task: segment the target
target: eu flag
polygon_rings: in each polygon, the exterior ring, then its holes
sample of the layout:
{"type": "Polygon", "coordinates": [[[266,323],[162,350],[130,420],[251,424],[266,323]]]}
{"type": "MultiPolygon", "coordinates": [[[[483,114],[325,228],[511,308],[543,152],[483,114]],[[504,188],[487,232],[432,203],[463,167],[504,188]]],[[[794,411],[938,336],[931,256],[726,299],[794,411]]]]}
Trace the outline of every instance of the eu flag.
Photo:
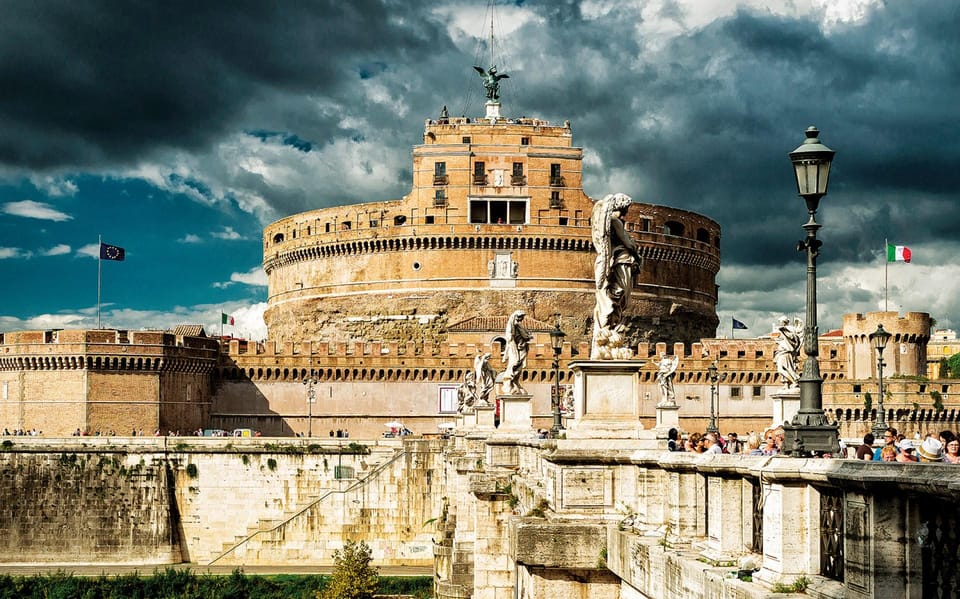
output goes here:
{"type": "Polygon", "coordinates": [[[732,328],[734,329],[747,330],[748,328],[744,323],[734,318],[732,320],[732,328]]]}
{"type": "Polygon", "coordinates": [[[125,257],[125,252],[124,248],[107,244],[100,242],[100,260],[120,261],[124,261],[125,257]]]}

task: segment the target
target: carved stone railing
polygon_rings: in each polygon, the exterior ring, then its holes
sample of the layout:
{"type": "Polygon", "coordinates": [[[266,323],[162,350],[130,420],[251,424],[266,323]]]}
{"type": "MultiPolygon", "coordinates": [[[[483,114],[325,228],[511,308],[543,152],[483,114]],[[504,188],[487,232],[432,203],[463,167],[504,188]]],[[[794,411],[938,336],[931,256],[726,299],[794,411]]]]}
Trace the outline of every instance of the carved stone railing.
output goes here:
{"type": "MultiPolygon", "coordinates": [[[[594,528],[605,537],[604,566],[643,596],[673,598],[720,596],[762,597],[774,587],[807,587],[818,597],[956,597],[960,587],[954,540],[960,535],[960,520],[951,504],[960,484],[960,470],[946,464],[876,463],[837,459],[795,459],[786,457],[714,456],[637,449],[637,441],[586,445],[575,440],[517,441],[518,452],[505,451],[504,441],[488,440],[488,456],[502,456],[490,466],[514,471],[510,487],[517,501],[516,515],[544,517],[542,526],[568,526],[572,521],[594,528]]],[[[521,568],[548,566],[532,564],[520,536],[513,539],[521,568]]],[[[583,564],[550,563],[551,568],[583,569],[583,564]]]]}

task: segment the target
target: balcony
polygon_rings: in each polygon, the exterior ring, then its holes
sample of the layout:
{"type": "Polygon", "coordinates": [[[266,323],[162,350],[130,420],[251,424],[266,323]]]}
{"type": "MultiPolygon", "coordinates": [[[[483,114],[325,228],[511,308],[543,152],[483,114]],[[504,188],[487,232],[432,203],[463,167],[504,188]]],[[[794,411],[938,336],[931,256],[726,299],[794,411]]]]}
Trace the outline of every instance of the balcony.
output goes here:
{"type": "Polygon", "coordinates": [[[527,184],[525,175],[515,175],[517,174],[511,176],[511,186],[524,186],[527,184]]]}
{"type": "Polygon", "coordinates": [[[448,175],[444,174],[434,174],[433,179],[433,185],[435,186],[448,185],[448,175]]]}
{"type": "Polygon", "coordinates": [[[434,198],[433,202],[433,206],[436,208],[445,208],[447,205],[447,198],[443,197],[439,198],[434,198]]]}
{"type": "Polygon", "coordinates": [[[552,209],[559,209],[563,208],[563,203],[561,199],[557,198],[551,198],[550,200],[549,207],[552,209]]]}
{"type": "Polygon", "coordinates": [[[564,178],[561,176],[550,176],[550,187],[564,187],[565,185],[564,178]]]}
{"type": "Polygon", "coordinates": [[[476,174],[476,172],[473,176],[473,185],[480,186],[487,186],[487,176],[484,174],[476,174]]]}

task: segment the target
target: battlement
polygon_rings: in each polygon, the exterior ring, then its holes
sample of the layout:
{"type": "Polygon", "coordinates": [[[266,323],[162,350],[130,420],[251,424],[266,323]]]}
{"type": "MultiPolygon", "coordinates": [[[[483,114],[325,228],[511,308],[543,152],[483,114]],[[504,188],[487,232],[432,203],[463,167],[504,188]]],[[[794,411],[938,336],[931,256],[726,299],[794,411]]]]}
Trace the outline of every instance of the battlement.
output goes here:
{"type": "MultiPolygon", "coordinates": [[[[429,359],[472,358],[479,354],[490,353],[493,359],[501,358],[501,346],[497,343],[480,344],[472,343],[454,343],[444,342],[436,344],[425,342],[419,345],[411,341],[403,344],[396,341],[355,341],[351,343],[318,341],[290,342],[252,342],[241,340],[231,340],[225,348],[225,355],[236,362],[256,358],[355,359],[361,358],[394,360],[399,357],[406,359],[429,359]]],[[[575,349],[571,343],[565,342],[559,358],[568,360],[578,356],[589,356],[590,347],[588,343],[578,343],[575,349]]],[[[528,359],[553,358],[553,350],[549,344],[534,344],[529,347],[528,359]]]]}
{"type": "Polygon", "coordinates": [[[910,343],[925,342],[930,339],[931,321],[930,314],[923,312],[908,312],[902,315],[893,311],[880,311],[876,312],[846,314],[843,318],[843,336],[855,342],[869,341],[869,335],[877,330],[877,325],[882,324],[885,330],[893,335],[890,341],[899,343],[904,342],[910,343]]]}
{"type": "Polygon", "coordinates": [[[219,342],[212,338],[178,335],[165,331],[132,331],[108,329],[42,330],[0,332],[0,370],[33,369],[54,369],[137,370],[149,371],[166,370],[192,372],[208,372],[212,370],[218,357],[219,342]]]}

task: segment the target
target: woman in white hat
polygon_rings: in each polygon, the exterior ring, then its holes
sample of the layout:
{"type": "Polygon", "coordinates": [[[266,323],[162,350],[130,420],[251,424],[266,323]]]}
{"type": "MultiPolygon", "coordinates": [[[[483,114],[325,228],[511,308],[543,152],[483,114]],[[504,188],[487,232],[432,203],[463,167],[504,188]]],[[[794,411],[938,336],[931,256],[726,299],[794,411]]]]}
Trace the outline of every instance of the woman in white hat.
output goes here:
{"type": "Polygon", "coordinates": [[[943,447],[940,441],[933,437],[927,437],[920,445],[917,450],[921,462],[943,462],[943,447]]]}

